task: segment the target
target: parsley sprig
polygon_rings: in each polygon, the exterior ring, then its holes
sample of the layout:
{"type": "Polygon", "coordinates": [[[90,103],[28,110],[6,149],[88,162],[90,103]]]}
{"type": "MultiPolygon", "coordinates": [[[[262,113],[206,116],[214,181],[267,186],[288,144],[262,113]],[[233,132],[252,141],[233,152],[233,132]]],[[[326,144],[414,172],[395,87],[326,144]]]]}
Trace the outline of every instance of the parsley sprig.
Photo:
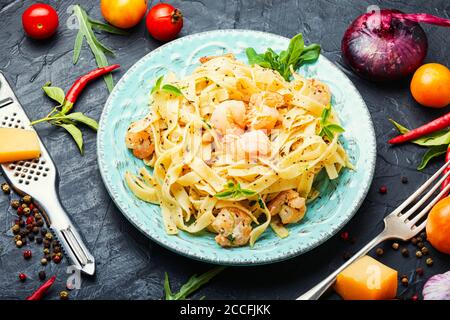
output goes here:
{"type": "Polygon", "coordinates": [[[262,54],[257,53],[254,48],[246,48],[246,54],[250,65],[254,65],[256,64],[265,68],[269,68],[279,72],[287,82],[289,81],[291,76],[291,71],[290,67],[292,66],[294,70],[298,69],[302,64],[309,63],[316,61],[319,58],[321,49],[320,44],[312,44],[305,46],[302,34],[298,34],[292,38],[287,49],[282,51],[278,54],[272,49],[268,48],[266,52],[262,54]]]}
{"type": "Polygon", "coordinates": [[[335,123],[332,123],[328,120],[330,115],[331,109],[331,105],[328,105],[327,107],[323,109],[321,116],[320,122],[321,128],[319,135],[323,137],[326,136],[330,141],[333,140],[335,132],[336,133],[341,133],[345,131],[341,126],[335,123]]]}
{"type": "Polygon", "coordinates": [[[219,199],[239,199],[239,198],[251,196],[256,194],[256,192],[251,190],[246,189],[242,189],[239,183],[235,184],[234,182],[230,181],[225,185],[224,191],[223,191],[219,193],[215,194],[215,197],[219,199]]]}
{"type": "Polygon", "coordinates": [[[156,81],[155,86],[152,88],[151,93],[152,94],[153,94],[161,90],[174,95],[177,96],[182,96],[183,94],[180,89],[173,85],[169,84],[165,84],[161,86],[162,82],[164,76],[160,76],[156,81]]]}

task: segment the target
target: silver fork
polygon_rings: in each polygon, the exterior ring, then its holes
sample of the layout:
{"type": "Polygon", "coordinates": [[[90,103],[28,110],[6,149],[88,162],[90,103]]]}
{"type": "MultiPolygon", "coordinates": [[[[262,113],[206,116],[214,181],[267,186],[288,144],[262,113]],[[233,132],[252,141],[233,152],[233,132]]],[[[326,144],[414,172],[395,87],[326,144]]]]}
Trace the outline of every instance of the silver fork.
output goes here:
{"type": "Polygon", "coordinates": [[[366,245],[344,264],[318,284],[302,295],[297,298],[297,300],[316,300],[334,283],[337,275],[352,263],[367,253],[378,244],[388,239],[394,239],[407,240],[413,237],[421,231],[426,226],[426,220],[417,225],[415,224],[425,216],[438,201],[442,198],[444,194],[450,190],[450,184],[445,187],[429,204],[417,213],[418,209],[430,198],[444,181],[450,174],[450,170],[419,200],[407,211],[404,214],[402,211],[422,194],[441,174],[450,164],[450,160],[444,165],[416,191],[397,208],[384,218],[384,230],[366,245]]]}

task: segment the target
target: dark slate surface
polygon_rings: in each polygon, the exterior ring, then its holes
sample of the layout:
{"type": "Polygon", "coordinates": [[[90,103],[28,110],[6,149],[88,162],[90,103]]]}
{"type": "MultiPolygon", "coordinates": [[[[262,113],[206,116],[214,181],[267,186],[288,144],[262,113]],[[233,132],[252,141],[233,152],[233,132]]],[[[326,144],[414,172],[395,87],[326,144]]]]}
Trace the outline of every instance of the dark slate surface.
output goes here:
{"type": "MultiPolygon", "coordinates": [[[[347,25],[370,5],[376,3],[385,8],[395,8],[408,12],[426,12],[450,18],[450,1],[443,0],[419,1],[205,1],[170,1],[185,14],[185,24],[182,35],[217,29],[236,28],[261,30],[290,37],[301,31],[308,41],[322,44],[323,54],[336,63],[350,77],[362,94],[372,114],[378,143],[378,155],[375,177],[367,198],[359,211],[345,228],[357,242],[353,244],[342,241],[338,235],[311,252],[288,261],[267,266],[230,268],[199,293],[211,299],[293,299],[323,278],[343,262],[342,253],[355,251],[373,237],[382,226],[382,218],[416,188],[441,164],[442,160],[435,162],[422,173],[415,170],[424,151],[415,146],[389,147],[385,141],[396,133],[386,119],[392,117],[412,128],[445,112],[426,109],[417,105],[410,96],[407,82],[383,86],[367,82],[356,77],[343,66],[340,54],[340,40],[347,25]],[[382,185],[389,187],[386,195],[378,194],[378,188],[382,185]],[[409,177],[409,183],[405,185],[401,183],[401,176],[409,177]]],[[[71,293],[72,299],[158,299],[162,297],[164,272],[168,272],[175,289],[192,274],[206,270],[211,266],[184,258],[158,246],[138,232],[121,214],[111,200],[102,183],[97,165],[95,133],[85,131],[86,156],[81,157],[68,135],[60,130],[46,125],[39,125],[38,130],[58,166],[61,177],[60,193],[62,201],[86,238],[97,260],[97,272],[95,277],[84,279],[81,290],[71,293]]],[[[0,0],[0,69],[10,81],[30,117],[35,119],[46,114],[52,105],[39,88],[48,80],[66,90],[78,75],[96,66],[91,52],[84,46],[78,66],[71,63],[75,31],[67,28],[68,6],[74,3],[81,3],[93,18],[101,18],[97,1],[80,0],[48,1],[59,11],[60,27],[56,36],[49,41],[39,42],[33,41],[24,36],[20,20],[21,13],[34,1],[0,0]]],[[[0,298],[22,299],[38,286],[37,271],[41,270],[39,262],[41,248],[34,245],[29,246],[35,254],[31,261],[24,261],[19,250],[15,248],[9,229],[14,217],[8,210],[8,197],[0,195],[0,298]],[[21,271],[29,274],[29,280],[20,284],[16,275],[21,271]]],[[[114,75],[115,81],[141,57],[161,44],[148,36],[142,22],[128,37],[100,35],[105,44],[115,49],[116,56],[109,61],[122,64],[122,69],[114,75]]],[[[450,269],[450,257],[431,251],[436,264],[430,268],[425,266],[425,262],[414,257],[414,249],[410,244],[411,258],[405,258],[389,249],[391,243],[385,243],[386,254],[379,260],[399,270],[399,274],[409,274],[418,266],[424,266],[426,277],[450,269]]],[[[425,26],[430,45],[427,60],[450,65],[448,29],[425,26]]],[[[98,120],[107,97],[107,92],[103,80],[92,84],[78,102],[77,108],[98,120]]],[[[66,264],[52,265],[46,267],[47,273],[58,273],[59,279],[49,298],[57,298],[56,293],[64,287],[66,264]]],[[[406,297],[414,292],[414,287],[410,287],[406,297]]],[[[336,299],[335,294],[326,298],[336,299]]]]}

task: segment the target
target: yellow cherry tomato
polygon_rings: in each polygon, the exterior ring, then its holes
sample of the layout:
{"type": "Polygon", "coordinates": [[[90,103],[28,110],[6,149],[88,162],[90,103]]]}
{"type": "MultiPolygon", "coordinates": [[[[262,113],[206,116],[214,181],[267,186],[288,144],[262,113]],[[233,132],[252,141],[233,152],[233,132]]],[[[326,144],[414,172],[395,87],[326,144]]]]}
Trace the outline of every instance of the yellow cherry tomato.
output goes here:
{"type": "Polygon", "coordinates": [[[100,3],[101,8],[101,12],[104,18],[112,25],[119,28],[130,28],[136,25],[141,21],[145,14],[147,10],[147,0],[101,0],[100,3]]]}
{"type": "Polygon", "coordinates": [[[423,65],[417,69],[413,76],[410,87],[411,92],[415,100],[420,104],[427,107],[436,108],[443,108],[450,104],[450,71],[446,66],[436,63],[429,63],[423,65]]]}

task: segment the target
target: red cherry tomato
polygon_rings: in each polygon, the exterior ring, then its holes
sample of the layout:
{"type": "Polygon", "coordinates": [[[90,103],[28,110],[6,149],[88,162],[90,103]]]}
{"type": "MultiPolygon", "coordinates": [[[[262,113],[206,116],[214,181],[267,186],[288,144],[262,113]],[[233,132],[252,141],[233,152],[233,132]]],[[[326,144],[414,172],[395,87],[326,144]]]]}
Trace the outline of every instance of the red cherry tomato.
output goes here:
{"type": "Polygon", "coordinates": [[[152,37],[158,40],[163,41],[169,41],[174,39],[178,34],[181,30],[183,26],[183,17],[181,11],[166,3],[159,3],[151,8],[147,16],[146,21],[146,25],[149,32],[152,37]]]}
{"type": "Polygon", "coordinates": [[[22,16],[22,22],[25,33],[30,37],[36,39],[45,39],[50,37],[56,32],[59,22],[57,13],[54,8],[49,5],[45,4],[33,4],[25,10],[22,16]]]}

